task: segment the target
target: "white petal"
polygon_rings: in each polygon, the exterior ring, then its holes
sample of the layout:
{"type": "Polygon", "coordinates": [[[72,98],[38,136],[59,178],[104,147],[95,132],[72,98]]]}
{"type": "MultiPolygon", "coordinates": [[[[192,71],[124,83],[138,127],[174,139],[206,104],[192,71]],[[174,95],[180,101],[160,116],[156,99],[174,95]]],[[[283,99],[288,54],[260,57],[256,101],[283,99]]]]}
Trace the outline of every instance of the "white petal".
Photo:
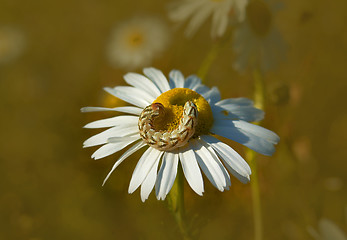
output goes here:
{"type": "Polygon", "coordinates": [[[195,154],[192,149],[190,145],[188,147],[184,148],[180,148],[179,155],[184,174],[187,181],[190,186],[198,195],[202,195],[204,191],[203,179],[196,158],[195,154]]]}
{"type": "Polygon", "coordinates": [[[153,101],[145,100],[144,98],[145,92],[144,92],[141,90],[131,87],[127,87],[127,89],[124,89],[124,87],[120,88],[120,87],[111,88],[106,87],[104,90],[113,95],[129,103],[139,107],[144,108],[149,105],[153,101]]]}
{"type": "Polygon", "coordinates": [[[255,108],[252,101],[248,99],[244,98],[236,98],[232,99],[226,99],[218,102],[216,105],[221,111],[225,110],[231,113],[231,116],[226,116],[229,118],[233,118],[237,117],[239,119],[250,122],[253,121],[259,121],[263,119],[264,117],[264,112],[260,109],[255,108]]]}
{"type": "Polygon", "coordinates": [[[198,9],[200,10],[195,12],[187,26],[185,33],[187,37],[189,37],[193,36],[198,29],[208,17],[211,13],[213,10],[211,6],[203,6],[205,7],[198,9]]]}
{"type": "Polygon", "coordinates": [[[261,121],[264,117],[264,112],[260,109],[250,106],[245,106],[237,107],[230,105],[224,105],[223,107],[215,106],[211,107],[214,115],[213,116],[220,119],[243,120],[248,122],[261,121]],[[228,113],[226,116],[223,111],[227,111],[228,113]]]}
{"type": "Polygon", "coordinates": [[[214,87],[212,88],[208,91],[202,94],[202,95],[210,104],[214,104],[216,102],[220,101],[221,98],[220,93],[218,89],[219,88],[214,87]]]}
{"type": "Polygon", "coordinates": [[[220,167],[217,163],[217,161],[219,161],[217,156],[213,156],[209,150],[204,146],[203,147],[202,141],[194,140],[196,141],[191,141],[198,162],[200,167],[210,181],[218,190],[223,191],[227,184],[227,182],[224,176],[224,174],[220,167]]]}
{"type": "Polygon", "coordinates": [[[137,125],[139,120],[138,116],[130,116],[124,115],[122,116],[118,116],[110,118],[99,120],[92,122],[84,126],[84,128],[101,128],[117,126],[121,125],[121,126],[125,127],[131,125],[137,125]]]}
{"type": "Polygon", "coordinates": [[[202,84],[196,86],[191,90],[193,90],[200,94],[201,95],[202,95],[210,90],[211,89],[206,86],[202,84]]]}
{"type": "Polygon", "coordinates": [[[243,22],[245,18],[246,13],[246,9],[247,5],[249,2],[249,0],[239,0],[234,2],[235,6],[235,10],[236,10],[235,12],[237,13],[237,17],[239,22],[243,22]]]}
{"type": "Polygon", "coordinates": [[[138,136],[137,138],[133,138],[129,140],[125,141],[122,141],[114,143],[109,143],[104,145],[94,152],[91,157],[95,159],[95,160],[108,156],[121,150],[130,144],[139,139],[140,139],[138,136]]]}
{"type": "Polygon", "coordinates": [[[135,138],[137,139],[141,139],[140,138],[139,134],[134,134],[136,135],[132,135],[124,137],[111,137],[107,139],[107,142],[110,143],[117,143],[119,142],[131,140],[135,138]]]}
{"type": "Polygon", "coordinates": [[[129,84],[137,88],[141,89],[145,91],[155,98],[156,98],[161,94],[160,91],[154,83],[147,78],[142,75],[135,73],[127,73],[124,77],[125,81],[129,84]]]}
{"type": "Polygon", "coordinates": [[[253,124],[240,120],[235,120],[233,122],[235,126],[236,127],[250,133],[255,135],[261,138],[265,139],[270,142],[276,144],[278,143],[280,139],[278,135],[275,133],[265,128],[258,125],[253,124]]]}
{"type": "Polygon", "coordinates": [[[212,36],[213,38],[217,37],[221,37],[224,34],[228,24],[228,13],[230,10],[230,4],[227,6],[219,8],[214,12],[212,20],[212,36]]]}
{"type": "Polygon", "coordinates": [[[163,73],[161,71],[154,68],[144,68],[143,70],[144,74],[154,82],[160,90],[163,93],[169,90],[170,90],[170,88],[167,80],[163,73]]]}
{"type": "Polygon", "coordinates": [[[176,70],[172,70],[169,74],[170,82],[171,89],[176,88],[183,88],[184,86],[184,77],[182,73],[180,71],[176,70]]]}
{"type": "Polygon", "coordinates": [[[178,160],[178,153],[166,152],[165,151],[163,158],[160,170],[159,171],[158,176],[155,187],[156,187],[156,191],[157,199],[160,200],[164,200],[171,189],[175,180],[177,174],[178,160]]]}
{"type": "Polygon", "coordinates": [[[247,98],[231,98],[227,99],[224,99],[215,104],[219,106],[226,105],[230,105],[228,104],[239,106],[253,106],[253,101],[247,98]]]}
{"type": "Polygon", "coordinates": [[[226,170],[224,166],[220,160],[217,154],[211,146],[207,142],[200,138],[199,140],[204,147],[208,150],[215,160],[219,166],[219,167],[222,171],[226,181],[226,187],[223,187],[228,190],[231,185],[230,175],[229,175],[227,170],[226,170]]]}
{"type": "Polygon", "coordinates": [[[232,120],[220,120],[216,119],[213,126],[211,129],[211,132],[218,135],[228,138],[244,145],[257,152],[265,155],[269,155],[269,156],[273,154],[275,150],[274,143],[268,141],[268,140],[253,134],[246,130],[240,128],[236,128],[232,120]]]}
{"type": "Polygon", "coordinates": [[[98,145],[102,144],[107,143],[109,138],[116,137],[114,136],[121,137],[126,136],[133,135],[139,132],[137,124],[133,126],[125,127],[125,128],[117,126],[106,130],[89,138],[83,143],[83,147],[89,147],[98,145]]]}
{"type": "Polygon", "coordinates": [[[126,86],[117,86],[113,89],[115,90],[122,93],[126,95],[133,95],[146,101],[150,103],[154,101],[156,98],[145,91],[139,88],[132,87],[126,86]]]}
{"type": "Polygon", "coordinates": [[[172,6],[176,8],[170,10],[169,13],[169,18],[173,21],[184,21],[191,16],[194,12],[198,10],[199,6],[204,3],[201,1],[185,1],[181,3],[183,4],[174,4],[177,6],[172,6]]]}
{"type": "Polygon", "coordinates": [[[193,90],[195,88],[201,84],[201,80],[198,76],[194,75],[191,75],[187,77],[184,84],[184,88],[188,88],[193,90]]]}
{"type": "Polygon", "coordinates": [[[143,147],[147,145],[147,144],[142,141],[139,142],[135,144],[131,147],[124,153],[123,154],[116,162],[113,166],[111,170],[106,177],[103,183],[103,185],[104,185],[114,170],[128,157],[132,154],[137,151],[143,147]]]}
{"type": "Polygon", "coordinates": [[[144,109],[136,107],[130,106],[127,106],[123,107],[108,108],[104,107],[85,107],[81,108],[81,112],[91,112],[108,111],[115,111],[132,114],[136,115],[140,115],[143,110],[144,109]]]}
{"type": "Polygon", "coordinates": [[[205,135],[200,137],[213,148],[223,161],[230,172],[243,183],[247,183],[250,180],[251,170],[248,164],[236,151],[226,144],[211,136],[205,135]]]}
{"type": "Polygon", "coordinates": [[[147,199],[153,188],[155,184],[157,177],[157,170],[160,159],[160,157],[159,156],[149,172],[145,179],[141,185],[141,191],[140,196],[141,194],[141,199],[143,202],[147,199]]]}
{"type": "Polygon", "coordinates": [[[128,193],[132,193],[141,185],[158,158],[160,158],[163,153],[162,151],[159,151],[151,147],[144,152],[144,153],[141,157],[136,166],[131,179],[129,186],[128,193]]]}

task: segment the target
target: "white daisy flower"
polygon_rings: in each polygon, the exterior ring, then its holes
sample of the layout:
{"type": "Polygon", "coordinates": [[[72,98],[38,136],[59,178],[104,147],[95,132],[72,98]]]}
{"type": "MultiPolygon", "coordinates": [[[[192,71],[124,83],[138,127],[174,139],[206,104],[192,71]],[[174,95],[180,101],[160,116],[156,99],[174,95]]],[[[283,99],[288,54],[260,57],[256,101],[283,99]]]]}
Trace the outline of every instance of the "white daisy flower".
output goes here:
{"type": "Polygon", "coordinates": [[[274,4],[268,5],[268,1],[264,0],[255,0],[250,2],[247,8],[246,20],[243,22],[235,29],[233,39],[233,49],[236,54],[236,58],[233,64],[234,69],[238,71],[243,72],[249,68],[253,69],[255,68],[260,69],[263,73],[277,66],[280,61],[284,59],[285,55],[286,46],[281,34],[275,27],[272,22],[272,12],[276,10],[279,6],[274,4]]]}
{"type": "Polygon", "coordinates": [[[237,21],[243,21],[245,17],[246,7],[249,0],[182,0],[172,6],[169,13],[169,17],[172,21],[180,23],[185,22],[188,18],[192,18],[191,19],[186,29],[185,33],[187,37],[193,36],[203,23],[205,21],[212,15],[212,27],[211,34],[212,38],[218,37],[222,36],[225,32],[230,19],[230,15],[232,12],[237,21]]]}
{"type": "Polygon", "coordinates": [[[23,33],[19,30],[15,28],[8,26],[3,26],[1,27],[0,28],[0,64],[4,64],[12,61],[18,57],[23,51],[25,44],[25,38],[23,33]]]}
{"type": "Polygon", "coordinates": [[[135,69],[150,65],[155,56],[159,56],[160,54],[168,45],[170,37],[170,31],[164,22],[158,18],[150,17],[136,17],[118,25],[112,32],[107,50],[107,54],[110,64],[116,67],[128,69],[135,69]]]}
{"type": "Polygon", "coordinates": [[[245,184],[250,180],[251,170],[246,161],[232,148],[215,137],[217,135],[231,139],[265,155],[271,155],[275,150],[274,145],[278,143],[279,137],[274,133],[260,126],[249,123],[251,121],[260,121],[263,117],[263,111],[255,108],[251,100],[244,98],[234,98],[222,100],[217,87],[209,88],[203,85],[197,76],[191,75],[185,79],[180,71],[172,70],[169,75],[170,81],[169,83],[161,71],[154,68],[145,68],[143,71],[145,76],[135,73],[129,73],[124,76],[125,81],[132,86],[119,86],[112,88],[104,88],[107,92],[133,105],[113,108],[93,107],[86,107],[81,109],[82,112],[102,111],[115,111],[127,114],[106,119],[95,121],[86,125],[85,128],[110,128],[84,141],[84,147],[103,145],[91,157],[95,159],[103,158],[130,146],[116,162],[107,176],[105,181],[109,178],[110,174],[129,156],[143,147],[148,148],[139,160],[132,176],[128,190],[131,194],[141,185],[141,200],[145,201],[154,187],[158,199],[165,199],[173,184],[177,173],[178,164],[180,163],[188,183],[197,194],[202,195],[204,191],[204,187],[201,169],[210,182],[221,191],[228,189],[231,184],[228,171],[245,184]]]}

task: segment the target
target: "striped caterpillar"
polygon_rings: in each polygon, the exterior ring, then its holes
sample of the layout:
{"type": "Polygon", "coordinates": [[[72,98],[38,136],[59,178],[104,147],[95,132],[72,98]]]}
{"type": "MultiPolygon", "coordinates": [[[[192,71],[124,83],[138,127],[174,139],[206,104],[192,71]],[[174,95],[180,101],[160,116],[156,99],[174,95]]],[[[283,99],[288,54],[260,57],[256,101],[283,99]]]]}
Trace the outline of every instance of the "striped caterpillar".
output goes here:
{"type": "Polygon", "coordinates": [[[198,119],[198,113],[196,105],[191,101],[187,101],[184,106],[183,113],[177,128],[171,131],[166,130],[162,130],[156,131],[153,123],[154,119],[165,113],[164,106],[160,103],[154,103],[146,107],[141,113],[139,119],[138,124],[140,135],[145,142],[150,146],[162,151],[170,151],[176,148],[184,146],[194,134],[198,119]]]}

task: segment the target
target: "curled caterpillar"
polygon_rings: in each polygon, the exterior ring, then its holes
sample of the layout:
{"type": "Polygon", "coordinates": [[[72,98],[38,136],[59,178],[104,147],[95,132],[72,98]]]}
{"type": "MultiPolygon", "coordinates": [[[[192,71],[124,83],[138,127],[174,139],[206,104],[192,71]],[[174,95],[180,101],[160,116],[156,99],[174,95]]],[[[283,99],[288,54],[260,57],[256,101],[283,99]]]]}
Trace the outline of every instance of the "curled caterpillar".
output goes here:
{"type": "Polygon", "coordinates": [[[170,151],[176,148],[184,146],[194,134],[198,119],[198,113],[196,105],[191,101],[187,101],[184,106],[183,113],[177,128],[171,131],[163,130],[158,131],[154,129],[154,125],[153,123],[154,119],[165,113],[164,106],[160,103],[154,103],[148,106],[144,109],[140,115],[139,119],[138,124],[140,135],[145,142],[152,147],[162,151],[170,151]]]}

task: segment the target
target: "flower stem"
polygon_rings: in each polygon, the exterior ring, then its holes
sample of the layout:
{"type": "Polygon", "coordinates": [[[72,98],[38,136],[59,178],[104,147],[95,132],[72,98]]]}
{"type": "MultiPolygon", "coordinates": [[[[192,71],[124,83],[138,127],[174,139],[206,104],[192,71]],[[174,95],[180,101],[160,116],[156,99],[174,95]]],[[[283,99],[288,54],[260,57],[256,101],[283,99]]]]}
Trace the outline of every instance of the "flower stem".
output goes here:
{"type": "Polygon", "coordinates": [[[184,178],[182,168],[183,167],[179,166],[177,173],[176,179],[174,183],[170,192],[167,197],[167,201],[168,207],[171,212],[173,215],[178,226],[183,237],[183,239],[188,240],[192,239],[191,236],[186,220],[185,216],[184,197],[184,178]]]}
{"type": "Polygon", "coordinates": [[[211,49],[206,56],[201,65],[197,73],[197,74],[204,83],[205,81],[205,79],[208,72],[212,64],[216,58],[221,48],[220,44],[220,41],[213,45],[211,49]]]}
{"type": "Polygon", "coordinates": [[[202,62],[199,69],[198,68],[197,74],[200,78],[202,81],[202,82],[206,84],[206,76],[212,64],[217,57],[220,51],[229,41],[231,37],[232,33],[231,29],[230,31],[229,31],[225,34],[223,38],[216,40],[212,47],[202,62]]]}
{"type": "MultiPolygon", "coordinates": [[[[251,190],[253,199],[253,206],[254,228],[254,240],[263,240],[263,227],[262,218],[261,203],[260,194],[259,179],[257,166],[256,159],[256,153],[250,149],[246,149],[246,156],[250,165],[252,172],[251,190]]],[[[264,105],[265,91],[264,82],[261,73],[257,70],[253,70],[254,86],[254,106],[260,109],[264,109],[264,105]]]]}
{"type": "Polygon", "coordinates": [[[262,215],[261,206],[260,193],[258,175],[256,160],[256,154],[253,150],[247,149],[246,156],[252,170],[251,192],[252,192],[253,211],[254,227],[254,239],[257,240],[262,240],[263,233],[262,224],[262,215]]]}

